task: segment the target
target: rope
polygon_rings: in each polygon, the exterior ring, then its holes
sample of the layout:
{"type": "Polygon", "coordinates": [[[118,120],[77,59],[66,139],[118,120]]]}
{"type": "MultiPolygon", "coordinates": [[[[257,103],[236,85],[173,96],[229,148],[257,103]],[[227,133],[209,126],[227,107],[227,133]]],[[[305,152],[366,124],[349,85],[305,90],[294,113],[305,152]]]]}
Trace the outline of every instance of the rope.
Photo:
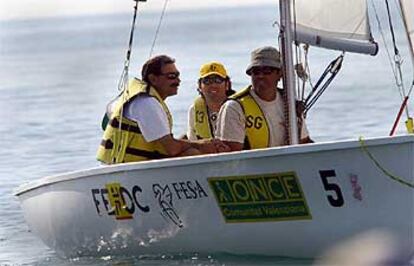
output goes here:
{"type": "MultiPolygon", "coordinates": [[[[401,69],[402,62],[401,58],[399,54],[396,54],[395,57],[395,61],[396,67],[398,71],[397,74],[398,72],[397,78],[398,76],[397,85],[400,89],[404,98],[409,96],[406,94],[403,80],[402,67],[401,69]]],[[[409,114],[408,107],[406,104],[405,109],[407,118],[410,117],[409,114]]]]}
{"type": "Polygon", "coordinates": [[[372,161],[377,167],[379,169],[383,172],[383,174],[393,180],[401,184],[414,189],[414,184],[406,181],[404,179],[392,174],[387,170],[383,167],[381,165],[370,152],[364,142],[363,137],[359,137],[359,142],[362,150],[372,161]]]}
{"type": "MultiPolygon", "coordinates": [[[[397,80],[397,74],[393,64],[393,60],[391,55],[390,50],[388,47],[385,36],[384,31],[382,27],[381,23],[374,1],[370,1],[372,5],[379,30],[380,31],[384,46],[388,56],[389,64],[391,68],[394,75],[395,80],[397,80]]],[[[402,98],[405,96],[401,95],[402,98]]],[[[400,94],[402,93],[399,90],[400,94]]]]}
{"type": "Polygon", "coordinates": [[[413,80],[410,88],[407,96],[409,97],[409,94],[410,96],[414,87],[414,80],[413,80]]]}
{"type": "Polygon", "coordinates": [[[390,134],[390,136],[394,134],[395,131],[403,111],[405,110],[406,115],[408,119],[410,119],[407,102],[407,100],[411,93],[413,89],[414,85],[414,79],[407,94],[405,92],[402,70],[401,68],[402,64],[402,60],[397,47],[390,13],[388,1],[386,0],[385,1],[387,8],[387,12],[390,28],[394,49],[394,58],[392,58],[389,47],[388,48],[384,32],[382,28],[381,24],[376,7],[374,1],[371,2],[377,22],[378,26],[387,54],[390,66],[392,70],[394,77],[396,86],[401,98],[402,102],[400,109],[395,120],[392,128],[390,134]]]}
{"type": "Polygon", "coordinates": [[[164,3],[163,9],[157,27],[153,41],[149,55],[149,57],[150,59],[153,53],[157,38],[158,38],[159,33],[161,26],[166,10],[168,2],[168,0],[165,0],[164,3]]]}
{"type": "Polygon", "coordinates": [[[394,49],[395,56],[399,54],[399,51],[396,44],[394,29],[391,17],[391,14],[389,6],[388,0],[385,0],[387,10],[389,26],[390,26],[390,30],[392,38],[394,49]]]}
{"type": "Polygon", "coordinates": [[[390,9],[388,0],[385,0],[387,11],[389,25],[392,39],[392,41],[394,48],[394,62],[395,68],[396,70],[394,74],[397,87],[399,90],[403,102],[400,109],[397,117],[391,132],[391,135],[395,130],[394,126],[395,127],[396,127],[395,123],[398,123],[400,117],[403,109],[405,111],[407,119],[410,119],[409,111],[408,109],[407,100],[412,90],[412,86],[409,90],[409,94],[406,93],[404,83],[402,71],[402,60],[396,42],[394,28],[392,22],[390,9]]]}
{"type": "MultiPolygon", "coordinates": [[[[134,0],[135,2],[133,18],[130,32],[129,41],[126,57],[124,63],[124,67],[120,79],[118,83],[118,91],[122,91],[122,95],[123,101],[128,97],[129,91],[128,83],[129,81],[129,73],[128,75],[129,70],[130,60],[132,52],[133,41],[135,29],[136,21],[138,10],[138,4],[140,0],[134,0]]],[[[122,104],[120,112],[120,119],[118,129],[117,140],[114,142],[121,144],[116,147],[114,147],[116,155],[115,158],[115,162],[118,162],[118,157],[122,149],[122,145],[125,141],[124,142],[123,134],[121,134],[121,128],[123,116],[123,110],[124,106],[122,104]]]]}
{"type": "MultiPolygon", "coordinates": [[[[391,14],[389,6],[388,0],[385,0],[387,10],[388,18],[392,40],[394,48],[394,61],[397,71],[396,79],[397,87],[401,90],[403,97],[407,97],[408,96],[405,92],[404,84],[403,80],[402,69],[401,70],[402,61],[396,42],[393,24],[392,23],[391,14]]],[[[405,109],[407,117],[409,117],[408,106],[405,106],[405,109]]]]}
{"type": "Polygon", "coordinates": [[[124,90],[126,84],[128,84],[128,76],[130,61],[131,56],[132,52],[133,41],[135,28],[137,15],[138,11],[138,4],[140,0],[134,0],[135,2],[133,18],[130,32],[129,41],[128,47],[125,60],[124,62],[124,66],[120,79],[118,83],[118,90],[120,91],[124,90]]]}
{"type": "MultiPolygon", "coordinates": [[[[407,37],[410,49],[408,50],[410,50],[413,72],[414,70],[414,51],[411,49],[414,49],[414,45],[412,40],[409,35],[408,28],[409,28],[407,24],[408,22],[407,20],[408,16],[406,16],[405,11],[403,7],[402,1],[400,0],[399,3],[399,7],[400,12],[399,12],[401,20],[402,20],[405,27],[405,30],[407,34],[407,37]]],[[[414,85],[414,76],[413,74],[413,79],[411,87],[408,93],[408,95],[410,95],[414,85]]]]}

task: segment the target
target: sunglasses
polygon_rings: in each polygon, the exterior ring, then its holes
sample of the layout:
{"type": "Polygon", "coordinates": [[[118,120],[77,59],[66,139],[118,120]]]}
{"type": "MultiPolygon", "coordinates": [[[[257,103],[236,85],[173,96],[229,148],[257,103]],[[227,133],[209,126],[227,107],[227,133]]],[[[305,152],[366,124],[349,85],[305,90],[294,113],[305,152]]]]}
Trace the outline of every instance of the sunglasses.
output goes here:
{"type": "Polygon", "coordinates": [[[209,85],[214,83],[217,84],[222,84],[225,80],[225,79],[219,76],[214,76],[210,77],[206,77],[201,79],[201,83],[205,85],[209,85]]]}
{"type": "Polygon", "coordinates": [[[279,71],[278,69],[270,67],[255,67],[251,69],[249,73],[251,75],[260,75],[258,74],[268,75],[272,74],[275,70],[279,71]]]}
{"type": "Polygon", "coordinates": [[[180,77],[180,72],[169,72],[167,73],[161,73],[160,75],[164,76],[168,79],[170,80],[174,80],[180,77]]]}

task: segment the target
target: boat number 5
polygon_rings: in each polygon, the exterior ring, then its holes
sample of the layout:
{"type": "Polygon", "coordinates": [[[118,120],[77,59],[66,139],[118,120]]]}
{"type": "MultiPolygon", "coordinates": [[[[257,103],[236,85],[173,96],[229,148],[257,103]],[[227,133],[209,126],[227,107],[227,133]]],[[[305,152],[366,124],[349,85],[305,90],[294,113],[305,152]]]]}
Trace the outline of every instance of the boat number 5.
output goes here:
{"type": "Polygon", "coordinates": [[[340,207],[344,205],[344,199],[340,188],[338,184],[332,182],[329,182],[328,178],[332,178],[336,177],[336,174],[334,170],[320,170],[319,173],[325,190],[329,192],[330,191],[337,195],[328,195],[327,198],[332,207],[340,207]]]}

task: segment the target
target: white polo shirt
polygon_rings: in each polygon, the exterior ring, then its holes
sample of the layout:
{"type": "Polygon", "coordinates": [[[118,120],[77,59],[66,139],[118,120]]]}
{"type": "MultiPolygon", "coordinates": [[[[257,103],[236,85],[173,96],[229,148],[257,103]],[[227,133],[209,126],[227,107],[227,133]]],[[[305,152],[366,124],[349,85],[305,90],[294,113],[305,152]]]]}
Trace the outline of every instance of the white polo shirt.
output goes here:
{"type": "Polygon", "coordinates": [[[140,129],[145,140],[149,142],[159,139],[167,135],[171,134],[168,118],[161,104],[153,97],[146,95],[137,95],[131,102],[127,103],[124,109],[124,113],[125,117],[138,123],[140,129]]]}

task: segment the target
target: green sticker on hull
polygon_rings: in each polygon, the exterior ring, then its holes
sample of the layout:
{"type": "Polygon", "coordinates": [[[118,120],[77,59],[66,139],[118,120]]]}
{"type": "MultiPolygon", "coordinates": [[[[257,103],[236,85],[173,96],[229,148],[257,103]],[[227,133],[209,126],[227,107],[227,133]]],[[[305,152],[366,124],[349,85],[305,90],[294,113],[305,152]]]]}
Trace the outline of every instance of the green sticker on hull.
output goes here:
{"type": "Polygon", "coordinates": [[[214,194],[223,216],[227,223],[251,222],[274,221],[297,220],[312,219],[306,200],[295,172],[285,173],[248,176],[224,177],[216,177],[207,179],[214,194]]]}

